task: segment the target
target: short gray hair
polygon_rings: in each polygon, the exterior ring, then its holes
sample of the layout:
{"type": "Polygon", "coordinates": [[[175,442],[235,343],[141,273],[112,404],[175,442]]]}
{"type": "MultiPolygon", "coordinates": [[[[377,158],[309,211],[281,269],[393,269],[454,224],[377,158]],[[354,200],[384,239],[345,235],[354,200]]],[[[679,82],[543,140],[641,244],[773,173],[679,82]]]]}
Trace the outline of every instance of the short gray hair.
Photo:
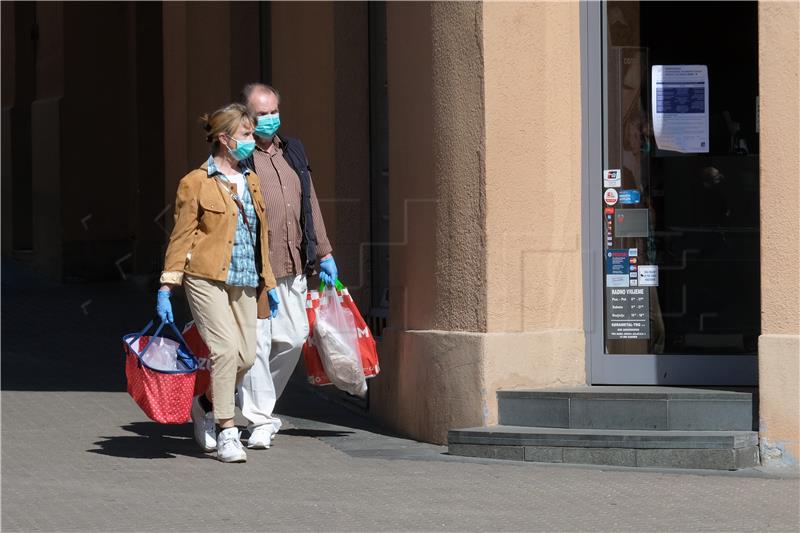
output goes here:
{"type": "Polygon", "coordinates": [[[250,83],[244,86],[242,90],[241,97],[243,105],[248,105],[251,96],[253,92],[259,91],[263,91],[269,93],[274,94],[280,103],[280,94],[277,89],[276,89],[270,85],[258,82],[250,83]]]}

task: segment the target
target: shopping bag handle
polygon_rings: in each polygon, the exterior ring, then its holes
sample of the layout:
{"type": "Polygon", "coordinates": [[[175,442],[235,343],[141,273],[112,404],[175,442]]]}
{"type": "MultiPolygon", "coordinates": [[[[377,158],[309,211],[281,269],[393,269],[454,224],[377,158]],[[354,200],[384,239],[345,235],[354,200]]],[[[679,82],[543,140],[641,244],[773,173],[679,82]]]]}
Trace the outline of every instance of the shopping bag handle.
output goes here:
{"type": "MultiPolygon", "coordinates": [[[[132,344],[147,333],[151,329],[153,325],[153,320],[150,320],[142,330],[138,333],[133,335],[130,341],[131,345],[132,344]]],[[[155,334],[156,336],[160,331],[160,327],[155,334]]],[[[162,326],[163,328],[163,323],[162,326]]]]}
{"type": "MultiPolygon", "coordinates": [[[[152,334],[145,348],[139,352],[139,357],[141,358],[150,346],[153,341],[160,333],[165,325],[169,324],[173,332],[177,337],[184,349],[190,354],[192,353],[181,333],[174,323],[175,322],[166,322],[162,320],[156,331],[152,334]]],[[[134,342],[145,334],[153,325],[153,320],[150,320],[143,330],[133,339],[134,342]]]]}
{"type": "MultiPolygon", "coordinates": [[[[335,282],[335,288],[339,291],[343,291],[345,287],[344,286],[338,278],[337,278],[335,282]]],[[[323,281],[321,281],[319,291],[320,293],[324,292],[324,291],[326,287],[326,283],[323,281]]]]}

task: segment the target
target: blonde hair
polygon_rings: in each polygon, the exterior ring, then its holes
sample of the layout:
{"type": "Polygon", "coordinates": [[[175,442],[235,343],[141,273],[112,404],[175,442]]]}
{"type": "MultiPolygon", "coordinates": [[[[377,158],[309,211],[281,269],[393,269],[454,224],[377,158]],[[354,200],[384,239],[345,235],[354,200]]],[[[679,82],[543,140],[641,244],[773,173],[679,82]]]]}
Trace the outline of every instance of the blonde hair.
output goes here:
{"type": "Polygon", "coordinates": [[[216,152],[219,147],[219,135],[224,133],[232,137],[241,124],[245,121],[254,127],[256,122],[245,106],[239,103],[231,103],[215,111],[209,115],[205,114],[200,117],[201,124],[207,133],[206,137],[206,141],[212,143],[212,152],[216,152]]]}

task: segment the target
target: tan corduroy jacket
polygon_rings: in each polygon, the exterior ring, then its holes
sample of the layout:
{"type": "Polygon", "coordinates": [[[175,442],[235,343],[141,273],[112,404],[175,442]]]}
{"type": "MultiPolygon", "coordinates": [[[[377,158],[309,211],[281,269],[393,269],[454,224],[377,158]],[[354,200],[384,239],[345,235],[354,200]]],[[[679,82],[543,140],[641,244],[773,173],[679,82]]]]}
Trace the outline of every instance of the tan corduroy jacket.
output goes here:
{"type": "MultiPolygon", "coordinates": [[[[208,175],[207,163],[182,178],[178,186],[175,208],[175,223],[167,248],[164,268],[160,280],[164,284],[182,284],[184,274],[222,282],[227,280],[239,212],[237,205],[216,180],[208,175]]],[[[263,197],[260,191],[260,181],[254,172],[247,172],[246,180],[252,197],[260,228],[259,260],[261,283],[259,290],[259,318],[268,316],[266,291],[277,285],[269,262],[268,227],[263,197]]]]}

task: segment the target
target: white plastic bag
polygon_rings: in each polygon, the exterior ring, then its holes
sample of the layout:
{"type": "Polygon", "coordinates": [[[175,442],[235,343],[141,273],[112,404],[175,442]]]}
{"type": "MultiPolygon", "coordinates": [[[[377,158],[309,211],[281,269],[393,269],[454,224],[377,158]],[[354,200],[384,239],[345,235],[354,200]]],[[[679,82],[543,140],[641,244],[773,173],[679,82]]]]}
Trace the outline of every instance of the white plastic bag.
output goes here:
{"type": "Polygon", "coordinates": [[[354,317],[349,309],[342,305],[341,299],[334,287],[327,287],[321,297],[319,307],[316,312],[316,319],[314,325],[314,336],[324,370],[331,382],[338,388],[356,396],[365,397],[367,389],[366,380],[359,355],[357,333],[354,317]]]}
{"type": "Polygon", "coordinates": [[[142,356],[143,362],[149,367],[155,370],[168,371],[173,371],[178,370],[177,353],[179,343],[170,339],[162,337],[156,337],[142,356]]]}

